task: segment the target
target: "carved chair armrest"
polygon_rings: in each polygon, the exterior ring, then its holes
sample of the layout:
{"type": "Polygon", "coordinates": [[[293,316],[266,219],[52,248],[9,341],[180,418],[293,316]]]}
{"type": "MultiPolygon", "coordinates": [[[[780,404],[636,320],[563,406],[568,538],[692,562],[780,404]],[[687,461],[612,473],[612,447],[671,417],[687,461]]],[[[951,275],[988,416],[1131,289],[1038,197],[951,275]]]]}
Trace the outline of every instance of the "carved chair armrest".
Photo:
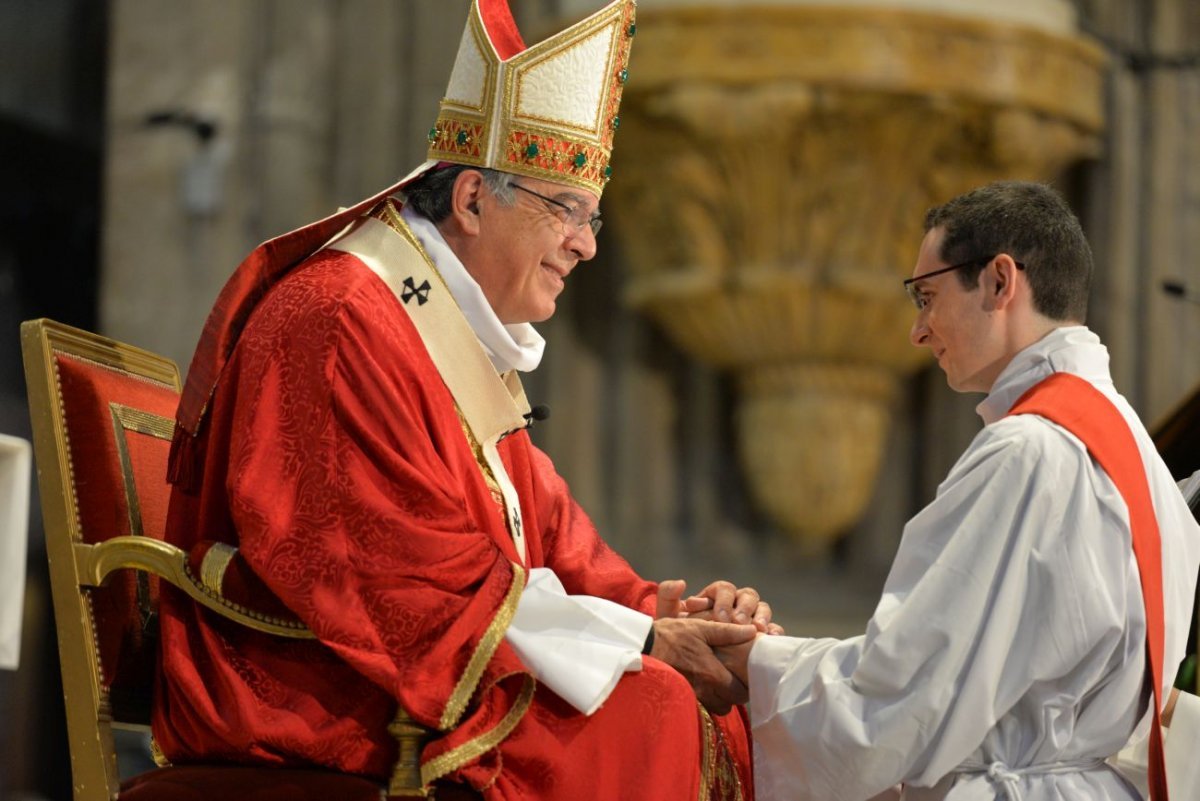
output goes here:
{"type": "MultiPolygon", "coordinates": [[[[179,588],[195,601],[228,619],[263,633],[298,639],[316,639],[315,635],[301,622],[261,613],[225,598],[196,577],[188,564],[188,554],[177,546],[146,536],[119,536],[97,544],[74,543],[74,553],[81,585],[100,587],[114,570],[135,569],[153,574],[179,588]]],[[[387,729],[398,742],[398,755],[388,787],[388,796],[433,798],[434,789],[421,783],[420,756],[423,746],[434,735],[432,730],[419,724],[398,706],[396,716],[387,729]]]]}
{"type": "Polygon", "coordinates": [[[185,592],[192,599],[226,618],[255,630],[273,635],[298,639],[315,639],[315,635],[301,622],[264,614],[229,600],[204,585],[192,572],[188,565],[186,552],[176,546],[153,538],[141,536],[120,536],[95,544],[75,543],[74,550],[82,585],[99,587],[114,570],[130,568],[152,573],[185,592]]]}

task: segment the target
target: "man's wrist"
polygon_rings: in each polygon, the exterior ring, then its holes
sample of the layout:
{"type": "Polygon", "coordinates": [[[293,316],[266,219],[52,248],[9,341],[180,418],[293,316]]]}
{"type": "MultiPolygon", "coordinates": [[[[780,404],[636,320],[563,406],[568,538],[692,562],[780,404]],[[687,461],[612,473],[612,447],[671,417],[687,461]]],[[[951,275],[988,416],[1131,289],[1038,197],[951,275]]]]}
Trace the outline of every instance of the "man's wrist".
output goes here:
{"type": "Polygon", "coordinates": [[[653,648],[655,640],[655,628],[653,622],[652,622],[645,640],[643,648],[641,652],[644,655],[649,655],[653,648]]]}

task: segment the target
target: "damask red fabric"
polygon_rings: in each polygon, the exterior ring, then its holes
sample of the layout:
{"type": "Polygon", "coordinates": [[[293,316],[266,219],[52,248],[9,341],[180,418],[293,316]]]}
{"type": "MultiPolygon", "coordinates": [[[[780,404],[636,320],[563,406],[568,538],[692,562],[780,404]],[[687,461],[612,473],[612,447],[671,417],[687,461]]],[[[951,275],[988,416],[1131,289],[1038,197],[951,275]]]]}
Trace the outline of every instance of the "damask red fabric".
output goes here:
{"type": "Polygon", "coordinates": [[[199,469],[196,437],[201,429],[214,393],[248,318],[268,290],[296,265],[365,211],[400,188],[403,184],[396,184],[333,215],[264,243],[249,254],[222,289],[207,319],[187,373],[185,386],[176,414],[177,425],[170,452],[169,474],[171,482],[195,488],[196,473],[199,469]]]}
{"type": "MultiPolygon", "coordinates": [[[[280,640],[216,618],[177,593],[164,591],[162,610],[163,663],[154,728],[160,747],[173,762],[221,760],[290,766],[315,765],[382,778],[389,773],[396,747],[386,729],[398,701],[423,724],[436,727],[462,674],[509,590],[518,555],[461,427],[453,401],[401,306],[385,285],[352,256],[324,251],[274,286],[248,321],[212,398],[211,417],[196,442],[201,472],[198,495],[175,491],[169,514],[170,537],[185,549],[210,539],[236,544],[253,573],[319,636],[320,643],[280,640]]],[[[599,713],[585,719],[542,686],[518,726],[504,741],[461,767],[448,777],[483,790],[488,798],[698,798],[702,729],[692,689],[675,671],[648,657],[643,672],[625,676],[599,713]]],[[[656,586],[641,579],[597,535],[549,461],[521,430],[504,439],[499,449],[521,501],[530,565],[552,567],[569,592],[601,596],[650,613],[656,586]]],[[[527,670],[509,646],[500,642],[458,727],[425,750],[426,762],[492,728],[513,707],[527,670]]],[[[719,720],[727,748],[740,757],[742,789],[749,799],[748,742],[739,714],[719,720]]]]}

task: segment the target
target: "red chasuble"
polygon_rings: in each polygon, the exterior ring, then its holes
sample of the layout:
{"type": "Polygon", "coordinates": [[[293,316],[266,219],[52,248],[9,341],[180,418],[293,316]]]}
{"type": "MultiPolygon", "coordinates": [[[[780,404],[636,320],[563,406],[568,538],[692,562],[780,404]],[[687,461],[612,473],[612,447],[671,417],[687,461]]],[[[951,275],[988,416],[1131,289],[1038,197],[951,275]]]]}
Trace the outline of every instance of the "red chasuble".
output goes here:
{"type": "Polygon", "coordinates": [[[536,681],[502,637],[522,589],[526,567],[552,567],[570,593],[600,596],[652,614],[657,586],[643,580],[600,539],[549,461],[520,430],[501,440],[498,452],[519,497],[528,558],[524,566],[448,390],[399,298],[355,256],[326,249],[306,260],[271,287],[236,336],[195,440],[187,444],[190,478],[172,497],[167,528],[172,542],[186,549],[220,541],[240,549],[235,569],[261,584],[317,634],[318,642],[287,640],[251,631],[213,615],[176,592],[162,591],[163,662],[153,729],[160,748],[173,763],[226,761],[293,766],[313,764],[384,779],[390,772],[396,745],[386,730],[398,700],[420,723],[445,732],[422,755],[424,776],[471,784],[489,799],[752,798],[748,736],[741,711],[716,719],[700,710],[688,681],[666,665],[646,656],[643,672],[626,674],[598,713],[585,718],[536,681]]]}

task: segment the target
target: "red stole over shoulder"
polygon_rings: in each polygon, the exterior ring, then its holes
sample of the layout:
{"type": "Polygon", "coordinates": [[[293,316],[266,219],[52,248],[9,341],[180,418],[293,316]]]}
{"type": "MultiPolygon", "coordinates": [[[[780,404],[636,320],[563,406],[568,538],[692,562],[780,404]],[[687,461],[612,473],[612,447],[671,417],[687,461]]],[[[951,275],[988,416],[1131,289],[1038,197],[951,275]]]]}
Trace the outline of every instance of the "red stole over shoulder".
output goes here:
{"type": "Polygon", "coordinates": [[[1168,794],[1160,717],[1165,633],[1160,534],[1140,453],[1133,435],[1124,419],[1113,403],[1087,381],[1069,373],[1055,373],[1029,389],[1016,403],[1008,414],[1034,414],[1044,417],[1069,431],[1083,443],[1092,457],[1113,481],[1129,509],[1133,549],[1140,576],[1147,623],[1147,648],[1153,687],[1153,717],[1149,745],[1149,786],[1151,801],[1168,801],[1168,794]]]}

